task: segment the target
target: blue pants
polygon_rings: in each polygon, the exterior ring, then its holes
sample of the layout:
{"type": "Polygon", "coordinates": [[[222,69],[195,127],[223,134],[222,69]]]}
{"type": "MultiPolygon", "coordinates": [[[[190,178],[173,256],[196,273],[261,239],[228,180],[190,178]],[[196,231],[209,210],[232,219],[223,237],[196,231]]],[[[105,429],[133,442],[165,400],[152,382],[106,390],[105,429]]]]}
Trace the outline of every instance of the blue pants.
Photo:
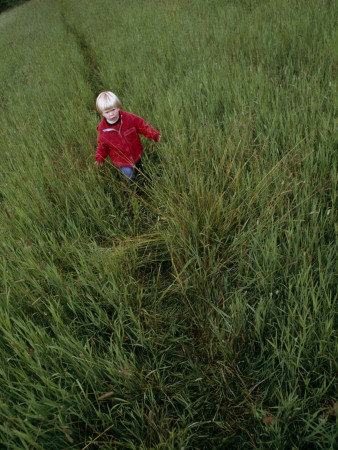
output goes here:
{"type": "Polygon", "coordinates": [[[131,182],[136,179],[135,178],[139,170],[141,169],[142,165],[142,161],[141,157],[137,163],[136,163],[134,167],[119,167],[119,168],[125,177],[127,177],[131,182]]]}

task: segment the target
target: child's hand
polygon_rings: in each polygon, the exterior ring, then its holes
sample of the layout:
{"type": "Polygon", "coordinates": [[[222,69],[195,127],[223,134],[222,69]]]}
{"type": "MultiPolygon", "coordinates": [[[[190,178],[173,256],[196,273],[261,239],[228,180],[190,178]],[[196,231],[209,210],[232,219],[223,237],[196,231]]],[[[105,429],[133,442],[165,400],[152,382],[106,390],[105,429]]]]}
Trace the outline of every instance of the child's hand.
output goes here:
{"type": "Polygon", "coordinates": [[[157,135],[159,136],[156,136],[155,141],[159,143],[161,140],[161,135],[157,135]]]}
{"type": "Polygon", "coordinates": [[[102,167],[104,165],[104,161],[95,161],[94,165],[97,166],[102,167]]]}

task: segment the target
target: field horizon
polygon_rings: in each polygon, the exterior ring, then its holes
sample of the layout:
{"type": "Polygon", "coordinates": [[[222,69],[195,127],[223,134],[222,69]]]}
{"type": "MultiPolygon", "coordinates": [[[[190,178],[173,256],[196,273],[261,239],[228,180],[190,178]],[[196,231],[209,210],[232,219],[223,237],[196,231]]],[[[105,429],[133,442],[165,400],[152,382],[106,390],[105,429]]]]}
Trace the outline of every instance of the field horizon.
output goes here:
{"type": "Polygon", "coordinates": [[[170,449],[334,449],[337,441],[336,208],[337,168],[337,3],[329,0],[226,0],[118,1],[31,0],[0,14],[1,49],[0,188],[0,377],[0,447],[11,449],[85,449],[89,448],[170,449]],[[144,139],[144,172],[138,177],[136,190],[132,190],[108,159],[102,168],[93,167],[99,117],[94,106],[98,93],[110,89],[122,100],[122,109],[139,115],[162,134],[161,144],[144,139]]]}

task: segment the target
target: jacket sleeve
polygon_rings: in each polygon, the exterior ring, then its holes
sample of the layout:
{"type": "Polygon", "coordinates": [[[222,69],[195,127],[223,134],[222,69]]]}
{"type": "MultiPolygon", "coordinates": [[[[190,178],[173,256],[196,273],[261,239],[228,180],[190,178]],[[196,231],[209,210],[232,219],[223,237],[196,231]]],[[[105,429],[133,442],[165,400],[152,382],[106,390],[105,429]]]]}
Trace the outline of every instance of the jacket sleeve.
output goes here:
{"type": "Polygon", "coordinates": [[[99,161],[97,162],[103,161],[105,160],[109,153],[109,149],[107,145],[103,142],[101,135],[99,133],[98,138],[98,143],[97,150],[95,156],[95,161],[99,161]]]}
{"type": "Polygon", "coordinates": [[[141,117],[134,115],[134,123],[138,133],[139,133],[145,136],[146,138],[155,140],[157,136],[159,136],[161,133],[153,128],[153,127],[145,122],[141,117]]]}

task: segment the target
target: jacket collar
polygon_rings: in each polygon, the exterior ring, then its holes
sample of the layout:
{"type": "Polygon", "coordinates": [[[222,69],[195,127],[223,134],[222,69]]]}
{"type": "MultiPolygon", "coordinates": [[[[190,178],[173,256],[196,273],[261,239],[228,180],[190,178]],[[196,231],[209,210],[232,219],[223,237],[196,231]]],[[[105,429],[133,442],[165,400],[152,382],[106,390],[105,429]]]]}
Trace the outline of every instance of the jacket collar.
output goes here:
{"type": "MultiPolygon", "coordinates": [[[[97,131],[102,131],[103,129],[107,129],[108,127],[113,128],[116,126],[114,125],[110,125],[106,122],[105,118],[103,118],[97,127],[97,131]]],[[[120,110],[120,120],[116,125],[120,126],[122,121],[123,115],[124,112],[120,110]]]]}

